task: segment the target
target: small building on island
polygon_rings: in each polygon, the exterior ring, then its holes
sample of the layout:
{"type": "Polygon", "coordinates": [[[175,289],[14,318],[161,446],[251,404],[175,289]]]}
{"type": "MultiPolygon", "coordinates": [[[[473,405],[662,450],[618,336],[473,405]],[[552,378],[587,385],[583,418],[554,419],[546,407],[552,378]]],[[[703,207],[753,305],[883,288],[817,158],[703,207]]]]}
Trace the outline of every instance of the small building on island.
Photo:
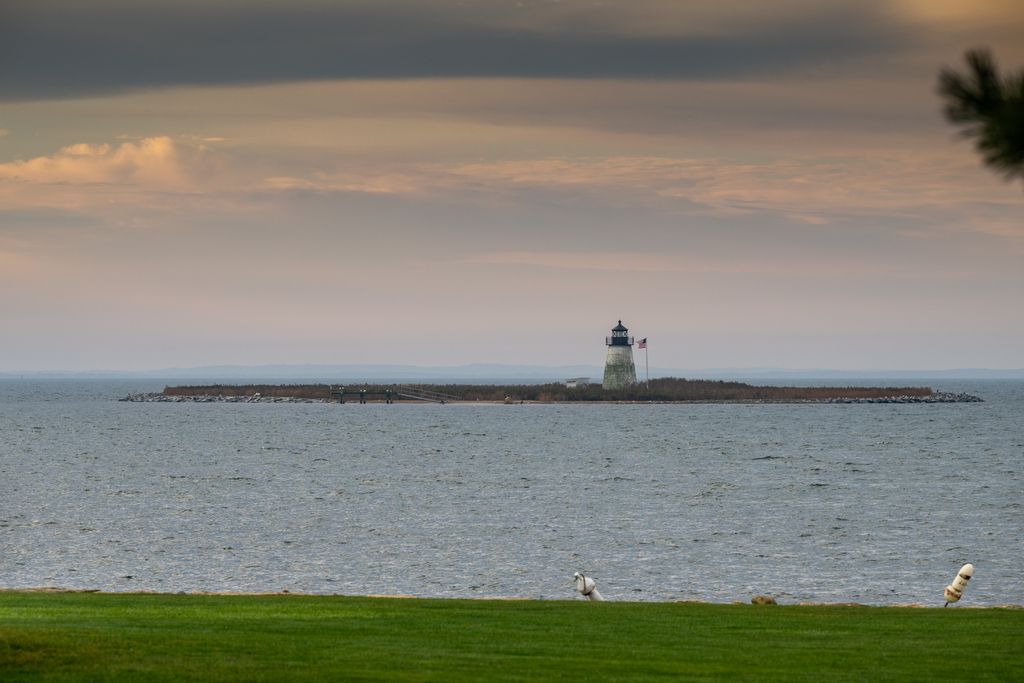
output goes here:
{"type": "Polygon", "coordinates": [[[583,388],[589,386],[590,382],[590,377],[578,377],[576,378],[569,378],[564,381],[566,387],[571,389],[574,388],[583,388]]]}
{"type": "Polygon", "coordinates": [[[632,349],[634,339],[628,335],[628,330],[619,319],[618,324],[611,330],[611,336],[606,337],[607,354],[602,386],[604,390],[624,388],[636,383],[636,377],[632,349]]]}

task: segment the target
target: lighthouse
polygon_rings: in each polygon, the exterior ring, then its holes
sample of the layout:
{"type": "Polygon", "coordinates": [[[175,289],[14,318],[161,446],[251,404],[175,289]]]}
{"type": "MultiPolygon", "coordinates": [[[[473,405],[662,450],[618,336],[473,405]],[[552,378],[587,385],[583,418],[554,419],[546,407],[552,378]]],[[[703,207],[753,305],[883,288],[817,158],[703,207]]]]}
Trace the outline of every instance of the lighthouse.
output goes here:
{"type": "Polygon", "coordinates": [[[611,336],[606,337],[607,355],[602,386],[604,390],[623,388],[635,383],[636,379],[632,350],[633,338],[628,335],[628,330],[619,319],[618,324],[612,329],[611,336]]]}

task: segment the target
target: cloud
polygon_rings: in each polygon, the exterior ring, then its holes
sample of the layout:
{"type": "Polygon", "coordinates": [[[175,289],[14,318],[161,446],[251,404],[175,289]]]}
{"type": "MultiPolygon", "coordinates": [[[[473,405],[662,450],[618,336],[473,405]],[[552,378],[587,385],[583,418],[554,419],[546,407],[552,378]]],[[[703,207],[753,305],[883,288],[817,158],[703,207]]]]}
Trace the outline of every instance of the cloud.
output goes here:
{"type": "Polygon", "coordinates": [[[102,223],[96,217],[49,207],[39,207],[24,209],[0,208],[0,239],[17,240],[27,235],[37,235],[44,233],[59,240],[68,234],[87,228],[94,227],[102,223]]]}
{"type": "MultiPolygon", "coordinates": [[[[289,193],[389,195],[397,201],[429,201],[512,211],[541,202],[543,206],[560,206],[574,213],[595,208],[672,217],[691,216],[703,220],[772,220],[789,226],[852,228],[859,232],[884,227],[916,239],[950,230],[962,233],[981,233],[1024,246],[1024,228],[1012,219],[1024,205],[1017,191],[993,180],[969,157],[953,146],[939,151],[884,154],[874,150],[835,152],[828,155],[764,155],[761,161],[710,157],[624,156],[551,157],[464,163],[397,163],[344,168],[301,175],[267,177],[258,189],[289,193]]],[[[598,259],[586,258],[577,263],[561,256],[556,259],[562,268],[603,268],[598,259]]],[[[539,261],[531,254],[529,264],[553,266],[554,260],[539,261]]],[[[524,259],[524,254],[509,251],[503,259],[524,259]]]]}
{"type": "Polygon", "coordinates": [[[398,2],[233,2],[131,2],[108,0],[86,3],[69,0],[9,0],[4,20],[0,22],[0,97],[10,100],[73,97],[171,85],[254,83],[329,79],[456,78],[477,77],[707,79],[768,76],[805,68],[818,69],[850,60],[899,52],[907,47],[906,33],[881,2],[787,2],[756,12],[717,2],[673,3],[657,0],[602,4],[573,0],[525,3],[398,2]]]}
{"type": "MultiPolygon", "coordinates": [[[[530,250],[484,252],[469,255],[463,260],[467,263],[491,266],[517,266],[567,271],[589,271],[615,273],[628,273],[648,275],[660,273],[677,274],[764,274],[785,272],[792,265],[787,263],[776,263],[762,259],[748,259],[732,255],[726,259],[712,259],[705,255],[691,255],[680,253],[656,253],[637,251],[556,251],[530,250]]],[[[829,274],[835,274],[838,270],[834,264],[829,264],[829,274]]]]}
{"type": "Polygon", "coordinates": [[[26,254],[6,249],[2,243],[0,243],[0,283],[2,283],[7,279],[11,279],[15,276],[22,277],[33,272],[37,264],[31,257],[26,254]]]}
{"type": "Polygon", "coordinates": [[[126,142],[119,145],[80,143],[66,146],[53,155],[0,164],[0,179],[30,183],[107,183],[179,186],[184,183],[184,175],[176,145],[170,137],[162,136],[141,139],[138,143],[126,142]]]}
{"type": "MultiPolygon", "coordinates": [[[[988,203],[986,215],[996,217],[1020,204],[1019,197],[1008,199],[1005,188],[978,174],[975,164],[951,152],[897,156],[849,153],[839,157],[790,157],[754,163],[723,159],[696,159],[661,157],[556,158],[465,164],[445,168],[446,173],[484,185],[571,189],[603,196],[636,194],[672,199],[683,199],[721,214],[776,213],[798,223],[821,225],[854,217],[925,215],[969,211],[975,204],[988,203]]],[[[977,231],[1007,237],[1024,237],[1024,230],[1009,228],[1004,222],[970,221],[977,231]]]]}
{"type": "Polygon", "coordinates": [[[465,259],[468,263],[491,265],[516,266],[529,266],[563,270],[592,270],[596,271],[650,273],[655,272],[677,272],[691,269],[692,264],[682,264],[679,258],[656,254],[621,252],[581,252],[525,251],[503,251],[474,254],[465,259]]]}
{"type": "Polygon", "coordinates": [[[200,143],[163,136],[150,136],[115,144],[87,142],[66,145],[52,154],[0,163],[0,205],[10,209],[51,209],[107,216],[121,216],[120,220],[144,223],[146,214],[157,209],[175,210],[184,206],[227,202],[230,190],[246,188],[244,164],[234,163],[200,143]]]}
{"type": "Polygon", "coordinates": [[[595,273],[631,273],[639,277],[666,275],[672,277],[714,275],[742,276],[746,275],[797,278],[839,278],[862,279],[866,276],[884,276],[889,278],[927,280],[933,277],[949,277],[951,272],[935,273],[908,272],[907,264],[883,259],[867,262],[861,260],[835,257],[819,261],[808,261],[797,251],[767,258],[762,254],[745,254],[734,248],[730,253],[720,255],[675,251],[668,253],[617,250],[613,251],[575,251],[527,250],[481,252],[468,255],[462,261],[469,264],[508,267],[512,273],[520,267],[558,271],[591,271],[595,273]]]}
{"type": "Polygon", "coordinates": [[[292,191],[357,193],[391,195],[413,195],[422,194],[431,187],[435,188],[439,185],[422,176],[409,173],[379,173],[365,172],[359,173],[352,172],[335,174],[317,173],[310,178],[283,176],[268,177],[263,182],[263,187],[270,190],[283,191],[292,191]]]}
{"type": "Polygon", "coordinates": [[[649,188],[670,185],[674,182],[693,180],[712,173],[713,169],[707,161],[664,157],[643,157],[621,156],[616,157],[564,158],[549,158],[463,164],[446,168],[448,173],[469,178],[494,180],[514,184],[587,186],[604,187],[640,187],[649,188]]]}

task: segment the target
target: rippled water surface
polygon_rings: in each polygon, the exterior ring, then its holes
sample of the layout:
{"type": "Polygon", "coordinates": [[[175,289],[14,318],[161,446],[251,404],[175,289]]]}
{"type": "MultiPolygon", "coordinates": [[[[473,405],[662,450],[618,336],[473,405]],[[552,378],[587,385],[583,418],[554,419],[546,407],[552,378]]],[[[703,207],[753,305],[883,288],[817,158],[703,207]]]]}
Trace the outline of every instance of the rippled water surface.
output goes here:
{"type": "Polygon", "coordinates": [[[130,391],[161,389],[162,382],[32,381],[0,380],[0,586],[96,588],[113,591],[288,591],[321,593],[572,598],[572,572],[587,571],[609,600],[735,600],[766,592],[784,601],[942,604],[942,590],[965,561],[977,566],[964,604],[1024,604],[1024,418],[1024,382],[944,382],[937,389],[976,392],[986,403],[918,405],[464,405],[192,404],[121,403],[114,400],[130,391]]]}

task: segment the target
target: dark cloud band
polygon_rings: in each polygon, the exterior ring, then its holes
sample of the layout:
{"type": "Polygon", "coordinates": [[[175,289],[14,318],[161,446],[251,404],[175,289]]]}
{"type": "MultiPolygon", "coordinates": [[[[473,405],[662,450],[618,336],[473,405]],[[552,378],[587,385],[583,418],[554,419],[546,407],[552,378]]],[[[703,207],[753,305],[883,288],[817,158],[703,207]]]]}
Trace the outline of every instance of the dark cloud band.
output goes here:
{"type": "Polygon", "coordinates": [[[179,85],[241,84],[326,79],[450,78],[469,77],[704,79],[755,77],[896,50],[900,44],[898,32],[865,3],[796,18],[781,19],[713,35],[641,35],[616,27],[589,24],[577,31],[568,23],[524,28],[523,21],[511,25],[479,12],[467,19],[452,5],[367,3],[332,5],[292,3],[278,5],[123,3],[112,4],[29,0],[9,0],[0,17],[0,98],[7,100],[71,97],[179,85]]]}

